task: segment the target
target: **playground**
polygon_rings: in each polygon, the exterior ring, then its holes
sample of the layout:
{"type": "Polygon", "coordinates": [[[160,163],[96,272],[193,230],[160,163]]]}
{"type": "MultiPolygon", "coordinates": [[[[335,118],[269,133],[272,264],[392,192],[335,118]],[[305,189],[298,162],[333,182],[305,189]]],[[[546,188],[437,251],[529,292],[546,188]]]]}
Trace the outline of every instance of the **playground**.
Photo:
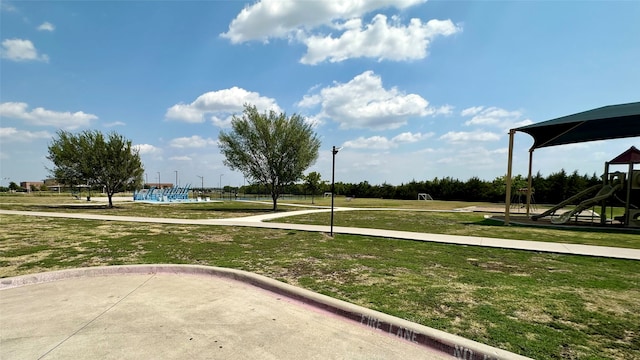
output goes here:
{"type": "Polygon", "coordinates": [[[533,154],[536,149],[555,146],[593,141],[633,137],[640,136],[640,102],[606,106],[510,130],[506,189],[504,217],[504,223],[508,225],[511,221],[512,187],[513,145],[516,132],[523,132],[532,136],[534,141],[529,151],[529,163],[528,186],[524,189],[516,189],[517,195],[526,194],[525,219],[520,216],[518,220],[539,220],[548,218],[551,223],[556,225],[584,222],[603,227],[640,228],[640,170],[634,169],[635,165],[640,164],[640,151],[633,146],[604,164],[604,171],[601,177],[602,183],[573,195],[542,213],[532,213],[534,191],[532,184],[533,154]],[[613,211],[607,218],[607,209],[611,210],[617,206],[623,206],[624,214],[613,217],[613,211]],[[612,171],[611,166],[624,166],[621,170],[612,171]]]}

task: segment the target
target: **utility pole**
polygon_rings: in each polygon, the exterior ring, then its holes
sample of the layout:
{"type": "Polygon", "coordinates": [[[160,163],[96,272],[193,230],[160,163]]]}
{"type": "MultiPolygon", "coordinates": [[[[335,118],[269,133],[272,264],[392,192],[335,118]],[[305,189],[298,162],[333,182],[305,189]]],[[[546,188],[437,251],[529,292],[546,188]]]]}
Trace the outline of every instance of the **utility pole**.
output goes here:
{"type": "Polygon", "coordinates": [[[331,198],[331,205],[330,228],[330,236],[333,237],[333,233],[334,213],[334,209],[335,187],[335,157],[341,148],[336,148],[334,145],[332,148],[332,175],[331,198]]]}

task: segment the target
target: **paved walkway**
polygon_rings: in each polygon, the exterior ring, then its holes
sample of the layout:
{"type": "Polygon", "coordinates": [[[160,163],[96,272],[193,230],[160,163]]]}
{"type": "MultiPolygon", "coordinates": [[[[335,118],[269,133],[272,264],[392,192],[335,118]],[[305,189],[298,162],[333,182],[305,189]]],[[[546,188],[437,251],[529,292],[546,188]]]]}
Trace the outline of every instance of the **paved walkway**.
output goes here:
{"type": "Polygon", "coordinates": [[[435,360],[457,358],[472,359],[526,359],[520,356],[401,319],[318,294],[251,273],[230,269],[184,265],[139,265],[83,268],[0,279],[0,359],[290,359],[428,359],[435,360]]]}
{"type": "MultiPolygon", "coordinates": [[[[636,249],[549,242],[543,242],[482,237],[449,235],[366,228],[344,227],[333,226],[334,233],[382,237],[397,239],[477,246],[567,254],[640,260],[640,249],[636,249]]],[[[139,217],[76,213],[66,213],[27,211],[0,210],[0,214],[35,216],[116,221],[179,224],[230,226],[239,226],[319,232],[330,232],[329,226],[265,222],[279,217],[330,211],[330,209],[312,209],[239,218],[225,219],[186,219],[139,217]]],[[[365,210],[372,210],[363,208],[339,208],[334,211],[365,210]]]]}

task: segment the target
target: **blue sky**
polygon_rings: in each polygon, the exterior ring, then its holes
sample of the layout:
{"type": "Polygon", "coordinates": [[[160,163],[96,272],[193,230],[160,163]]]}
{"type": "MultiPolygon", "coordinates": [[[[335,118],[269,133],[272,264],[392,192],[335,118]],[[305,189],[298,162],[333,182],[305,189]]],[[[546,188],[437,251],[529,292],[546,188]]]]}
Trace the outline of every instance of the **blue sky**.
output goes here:
{"type": "MultiPolygon", "coordinates": [[[[266,0],[254,2],[232,1],[4,1],[0,2],[0,175],[2,183],[40,180],[48,177],[47,147],[58,129],[77,131],[91,129],[122,134],[139,147],[149,182],[174,182],[177,170],[179,184],[199,186],[203,175],[205,186],[243,185],[243,176],[226,168],[216,142],[220,130],[228,130],[232,114],[241,114],[243,104],[303,115],[312,123],[322,142],[319,158],[309,171],[319,171],[324,179],[331,179],[331,146],[343,146],[336,158],[336,181],[397,184],[448,176],[464,180],[476,176],[489,181],[506,173],[508,129],[607,105],[640,101],[640,1],[465,1],[381,0],[364,2],[347,0],[319,1],[266,0]]],[[[606,162],[633,145],[640,147],[637,137],[540,149],[535,151],[533,169],[545,175],[561,170],[600,175],[606,162]]],[[[515,137],[514,173],[525,175],[532,138],[520,132],[515,137]]]]}

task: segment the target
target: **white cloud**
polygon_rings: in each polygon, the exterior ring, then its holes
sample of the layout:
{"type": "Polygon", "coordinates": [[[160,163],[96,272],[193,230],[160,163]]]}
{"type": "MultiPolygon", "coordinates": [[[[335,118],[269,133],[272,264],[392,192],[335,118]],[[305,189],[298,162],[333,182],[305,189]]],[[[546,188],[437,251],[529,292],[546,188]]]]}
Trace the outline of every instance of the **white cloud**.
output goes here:
{"type": "Polygon", "coordinates": [[[217,145],[217,141],[213,139],[209,138],[205,139],[197,135],[189,137],[182,137],[174,139],[170,141],[170,146],[177,148],[203,148],[209,146],[213,146],[217,145]]]}
{"type": "Polygon", "coordinates": [[[507,111],[507,110],[495,107],[489,107],[478,112],[469,120],[464,125],[492,125],[499,124],[505,120],[518,119],[522,114],[518,111],[507,111]]]}
{"type": "Polygon", "coordinates": [[[336,83],[332,86],[321,89],[319,95],[306,95],[298,105],[308,107],[320,104],[322,110],[313,118],[317,121],[329,119],[340,123],[340,127],[344,129],[352,128],[395,129],[405,124],[410,117],[421,117],[434,114],[435,110],[429,107],[428,101],[416,94],[406,94],[393,87],[388,90],[383,87],[381,78],[371,71],[366,71],[356,76],[346,84],[336,83]]]}
{"type": "Polygon", "coordinates": [[[435,114],[438,115],[452,115],[454,107],[451,105],[447,105],[449,104],[445,105],[435,108],[435,114]]]}
{"type": "Polygon", "coordinates": [[[213,124],[214,125],[221,128],[227,128],[231,126],[231,123],[233,118],[233,114],[231,114],[226,117],[222,118],[221,118],[217,116],[211,116],[211,120],[213,124]]]}
{"type": "Polygon", "coordinates": [[[375,136],[367,138],[360,137],[354,140],[347,141],[343,143],[343,147],[347,148],[362,149],[388,149],[396,146],[393,142],[389,140],[385,137],[379,136],[375,136]]]}
{"type": "Polygon", "coordinates": [[[392,140],[395,143],[412,143],[420,141],[433,136],[435,134],[433,133],[429,133],[425,134],[419,133],[404,132],[394,137],[392,140]]]}
{"type": "Polygon", "coordinates": [[[45,22],[43,23],[37,27],[37,30],[42,31],[47,31],[52,32],[55,30],[55,26],[52,24],[48,22],[45,22]]]}
{"type": "Polygon", "coordinates": [[[490,150],[483,147],[475,146],[473,147],[469,147],[459,148],[453,151],[448,151],[446,156],[438,158],[435,162],[442,165],[452,165],[458,168],[464,169],[468,172],[471,170],[479,170],[489,168],[498,168],[503,166],[506,159],[504,152],[500,150],[490,150]]]}
{"type": "Polygon", "coordinates": [[[54,135],[46,131],[41,131],[33,132],[29,131],[21,130],[11,127],[0,128],[0,139],[4,142],[29,142],[33,140],[42,139],[51,139],[54,135]]]}
{"type": "Polygon", "coordinates": [[[176,161],[191,161],[192,159],[191,157],[187,156],[172,156],[174,157],[170,157],[169,160],[176,161]]]}
{"type": "Polygon", "coordinates": [[[369,24],[363,24],[362,16],[378,10],[393,8],[401,10],[427,1],[425,0],[381,0],[371,1],[349,0],[313,1],[279,0],[263,0],[243,9],[229,25],[229,31],[220,35],[235,44],[256,40],[266,42],[273,38],[299,42],[307,45],[307,53],[300,59],[303,64],[316,64],[326,60],[337,62],[352,58],[368,57],[380,60],[405,61],[425,58],[428,54],[428,48],[432,39],[437,36],[448,36],[461,31],[460,27],[455,25],[449,20],[430,20],[425,23],[420,19],[412,17],[407,25],[402,24],[400,17],[392,16],[389,22],[386,15],[376,13],[369,24]],[[332,34],[320,34],[321,30],[331,30],[332,34]]]}
{"type": "Polygon", "coordinates": [[[475,106],[477,107],[472,107],[464,109],[461,111],[461,115],[466,117],[467,116],[472,116],[477,114],[485,108],[482,106],[475,106]]]}
{"type": "Polygon", "coordinates": [[[24,120],[32,125],[47,126],[72,130],[77,128],[89,126],[92,120],[99,119],[96,115],[85,113],[81,111],[75,112],[58,112],[49,110],[39,107],[29,111],[27,109],[29,104],[20,102],[6,102],[0,104],[0,117],[6,117],[24,120]]]}
{"type": "Polygon", "coordinates": [[[14,61],[36,61],[49,62],[49,57],[45,54],[38,54],[38,51],[30,40],[16,39],[6,39],[2,41],[2,48],[0,52],[2,57],[14,61]]]}
{"type": "Polygon", "coordinates": [[[333,20],[355,18],[361,16],[377,9],[393,7],[402,9],[427,1],[425,0],[381,0],[371,1],[349,0],[313,1],[281,0],[263,0],[244,8],[231,23],[228,31],[220,35],[234,43],[240,43],[255,40],[266,41],[270,38],[284,38],[292,36],[292,34],[301,29],[310,29],[322,25],[329,25],[333,20]]]}
{"type": "Polygon", "coordinates": [[[483,131],[465,132],[455,132],[451,131],[453,132],[448,132],[440,137],[439,139],[444,140],[450,143],[458,143],[477,142],[481,142],[496,141],[500,139],[500,135],[490,132],[483,131]]]}
{"type": "Polygon", "coordinates": [[[140,155],[158,155],[162,153],[162,149],[161,149],[150,144],[137,144],[133,146],[133,148],[138,150],[140,155]]]}
{"type": "Polygon", "coordinates": [[[533,123],[530,119],[521,120],[522,112],[518,111],[510,111],[497,107],[489,107],[480,106],[464,109],[461,113],[461,115],[467,117],[473,117],[465,122],[465,126],[489,126],[499,128],[504,131],[517,127],[527,125],[533,123]]]}
{"type": "Polygon", "coordinates": [[[530,119],[525,119],[525,120],[514,122],[510,124],[509,129],[514,128],[520,127],[532,124],[535,123],[530,119]]]}
{"type": "Polygon", "coordinates": [[[255,105],[259,111],[272,110],[279,112],[281,111],[274,99],[262,96],[258,93],[254,92],[250,92],[244,89],[236,87],[232,88],[208,92],[199,96],[196,100],[189,104],[182,103],[174,105],[168,109],[165,115],[166,118],[191,123],[201,123],[205,121],[205,115],[212,114],[211,120],[216,126],[227,125],[230,121],[230,115],[242,113],[245,104],[255,105]]]}
{"type": "Polygon", "coordinates": [[[18,12],[18,9],[14,6],[11,4],[10,4],[5,0],[1,1],[0,2],[0,11],[13,12],[18,12]]]}
{"type": "Polygon", "coordinates": [[[455,26],[450,20],[431,20],[426,23],[417,18],[411,19],[409,25],[403,26],[396,17],[392,17],[392,25],[389,24],[385,15],[377,14],[370,24],[363,26],[361,19],[353,19],[344,23],[345,30],[339,37],[335,38],[331,35],[302,37],[301,41],[307,46],[307,52],[301,59],[301,63],[314,65],[326,60],[333,62],[340,62],[348,59],[364,57],[375,58],[380,61],[384,60],[401,61],[422,59],[426,57],[428,53],[427,49],[432,39],[437,36],[448,36],[460,31],[459,27],[455,26]]]}
{"type": "Polygon", "coordinates": [[[114,121],[116,122],[106,123],[103,125],[106,127],[125,126],[127,124],[121,121],[114,121]]]}
{"type": "Polygon", "coordinates": [[[390,139],[382,136],[373,136],[368,138],[360,137],[353,140],[347,141],[342,145],[346,148],[361,149],[375,149],[384,150],[398,147],[400,144],[407,143],[414,143],[427,138],[433,136],[433,133],[425,134],[418,133],[404,132],[390,139]]]}

